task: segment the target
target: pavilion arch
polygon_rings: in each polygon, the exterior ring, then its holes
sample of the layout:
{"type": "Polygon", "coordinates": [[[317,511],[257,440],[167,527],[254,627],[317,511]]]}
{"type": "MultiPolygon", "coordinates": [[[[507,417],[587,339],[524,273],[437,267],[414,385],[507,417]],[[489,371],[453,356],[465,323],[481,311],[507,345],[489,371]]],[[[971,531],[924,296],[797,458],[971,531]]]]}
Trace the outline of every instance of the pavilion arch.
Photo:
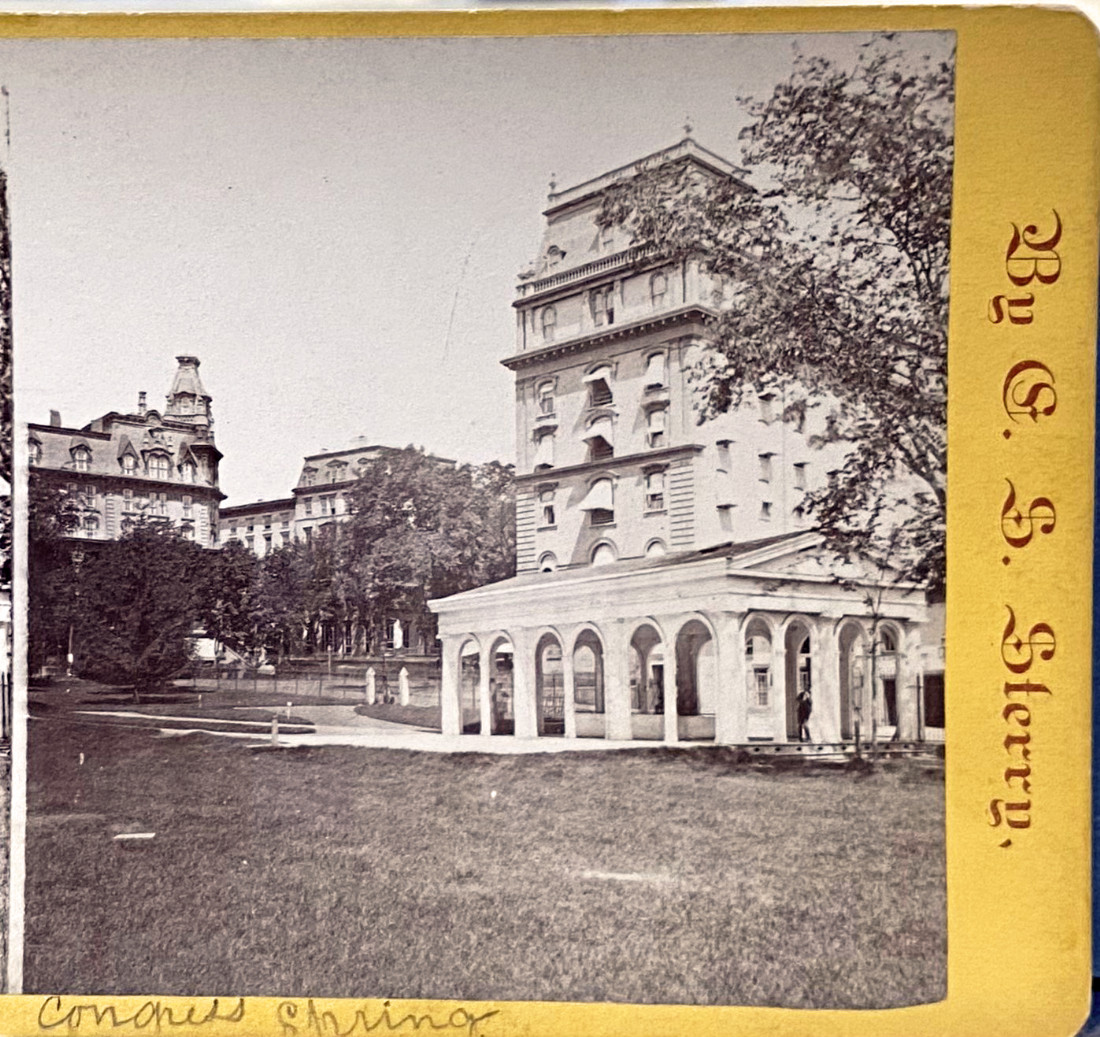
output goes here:
{"type": "Polygon", "coordinates": [[[802,732],[799,717],[799,705],[800,697],[812,707],[815,675],[814,649],[817,645],[813,622],[807,617],[796,614],[789,617],[782,625],[785,662],[784,682],[787,738],[792,741],[801,741],[802,732]]]}
{"type": "Polygon", "coordinates": [[[898,684],[899,660],[904,650],[904,633],[899,623],[887,619],[877,623],[874,651],[875,682],[877,694],[876,717],[877,723],[896,728],[898,721],[899,689],[898,684]]]}
{"type": "MultiPolygon", "coordinates": [[[[668,642],[662,627],[653,617],[647,617],[634,624],[628,642],[630,697],[632,714],[652,716],[664,714],[664,688],[665,654],[668,642]]],[[[634,723],[635,737],[659,737],[662,730],[652,725],[634,723]]]]}
{"type": "Polygon", "coordinates": [[[717,631],[712,621],[705,613],[697,612],[686,617],[678,626],[674,639],[676,658],[677,714],[682,717],[713,716],[716,712],[719,689],[719,679],[717,661],[717,631]]]}
{"type": "Polygon", "coordinates": [[[744,619],[739,640],[740,650],[744,653],[747,701],[750,712],[771,711],[775,684],[774,660],[776,637],[775,627],[770,617],[760,613],[748,613],[744,619]]]}
{"type": "Polygon", "coordinates": [[[491,725],[490,734],[515,734],[515,676],[516,662],[513,638],[505,631],[499,631],[487,637],[488,651],[486,655],[489,672],[489,690],[491,725]]]}
{"type": "Polygon", "coordinates": [[[460,699],[460,730],[464,733],[478,733],[480,728],[480,659],[482,646],[477,636],[471,633],[463,636],[459,645],[460,699]]]}
{"type": "Polygon", "coordinates": [[[535,678],[537,734],[542,735],[564,735],[564,678],[563,639],[555,628],[543,628],[538,638],[535,649],[535,678]]]}
{"type": "Polygon", "coordinates": [[[602,634],[594,624],[586,623],[574,632],[571,645],[572,657],[574,722],[577,737],[602,737],[606,734],[605,661],[605,642],[602,634]]]}
{"type": "Polygon", "coordinates": [[[840,623],[836,633],[839,663],[840,713],[840,734],[842,739],[854,738],[858,729],[863,730],[869,705],[866,667],[869,638],[864,622],[849,618],[840,623]]]}

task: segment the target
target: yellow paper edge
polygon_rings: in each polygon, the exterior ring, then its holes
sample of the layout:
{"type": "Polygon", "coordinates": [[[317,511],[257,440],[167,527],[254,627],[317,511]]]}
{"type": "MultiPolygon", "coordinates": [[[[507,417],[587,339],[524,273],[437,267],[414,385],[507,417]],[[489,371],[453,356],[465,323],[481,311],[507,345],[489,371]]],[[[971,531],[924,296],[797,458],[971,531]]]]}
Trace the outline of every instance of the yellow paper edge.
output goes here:
{"type": "MultiPolygon", "coordinates": [[[[196,37],[521,35],[908,30],[955,30],[958,48],[949,346],[948,579],[946,662],[946,755],[948,920],[948,997],[941,1003],[884,1011],[852,1011],[553,1003],[391,1001],[388,1019],[429,1015],[436,1023],[498,1013],[471,1027],[381,1026],[368,1032],[504,1035],[645,1035],[718,1034],[1027,1037],[1074,1034],[1086,1016],[1090,983],[1090,667],[1093,443],[1098,238],[1100,74],[1096,30],[1075,12],[1016,8],[908,8],[633,10],[0,16],[0,37],[196,37]],[[1052,693],[1033,698],[1031,825],[1003,849],[986,807],[1005,791],[1002,636],[1008,605],[1023,624],[1048,623],[1057,635],[1057,652],[1040,675],[1052,693]],[[989,299],[1007,288],[1004,259],[1012,222],[1049,221],[1055,208],[1064,222],[1059,281],[1039,288],[1030,326],[993,325],[987,318],[989,299]],[[1001,391],[1007,370],[1022,359],[1038,359],[1056,373],[1056,414],[1007,438],[1001,391]],[[1009,477],[1022,495],[1049,497],[1057,506],[1057,529],[1006,564],[999,518],[1009,477]]],[[[233,991],[203,991],[195,998],[65,996],[62,1011],[44,995],[0,996],[0,1034],[189,1033],[318,1037],[335,1031],[305,1025],[305,999],[292,999],[299,1013],[292,1017],[285,998],[248,998],[242,1021],[172,1026],[163,1010],[202,1019],[214,994],[223,996],[219,1014],[231,1012],[233,991]],[[77,1028],[55,1023],[77,1003],[115,1008],[96,1021],[86,1009],[77,1028]]],[[[344,1035],[361,1007],[370,1023],[381,1017],[382,1002],[317,1000],[317,1011],[331,1011],[344,1035]]]]}

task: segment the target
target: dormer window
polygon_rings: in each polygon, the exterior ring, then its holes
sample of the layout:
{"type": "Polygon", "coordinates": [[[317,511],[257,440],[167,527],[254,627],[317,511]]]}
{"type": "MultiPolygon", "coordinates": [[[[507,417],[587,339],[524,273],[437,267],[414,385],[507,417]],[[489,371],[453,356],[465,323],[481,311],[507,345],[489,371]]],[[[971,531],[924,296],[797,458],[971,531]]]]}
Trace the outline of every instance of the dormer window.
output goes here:
{"type": "Polygon", "coordinates": [[[600,417],[591,423],[584,438],[589,448],[589,461],[593,461],[613,457],[614,453],[614,437],[612,421],[607,417],[600,417]]]}
{"type": "Polygon", "coordinates": [[[92,455],[91,451],[87,446],[79,445],[72,449],[71,453],[72,461],[72,466],[75,471],[84,472],[90,471],[92,455]]]}
{"type": "Polygon", "coordinates": [[[547,251],[547,268],[550,272],[556,269],[564,258],[566,254],[558,245],[551,245],[547,251]]]}
{"type": "Polygon", "coordinates": [[[667,387],[667,358],[664,352],[652,353],[648,358],[645,379],[645,390],[653,390],[667,387]]]}
{"type": "Polygon", "coordinates": [[[614,235],[614,225],[608,224],[599,229],[600,250],[606,253],[613,250],[615,233],[614,235]]]}
{"type": "Polygon", "coordinates": [[[668,280],[666,274],[662,272],[655,272],[650,279],[650,288],[651,300],[655,308],[658,308],[664,304],[668,289],[668,280]]]}
{"type": "Polygon", "coordinates": [[[666,445],[666,425],[667,411],[663,408],[656,408],[649,411],[647,418],[647,446],[652,449],[660,448],[666,445]]]}
{"type": "Polygon", "coordinates": [[[612,285],[595,290],[590,293],[590,307],[593,323],[597,326],[609,325],[614,323],[614,289],[612,285]]]}
{"type": "Polygon", "coordinates": [[[196,479],[196,467],[191,461],[186,461],[180,467],[180,475],[183,482],[193,484],[196,479]]]}
{"type": "Polygon", "coordinates": [[[613,395],[611,387],[612,381],[612,371],[610,366],[605,364],[596,368],[584,376],[583,381],[588,386],[589,400],[589,407],[609,406],[613,401],[613,395]]]}
{"type": "Polygon", "coordinates": [[[551,380],[539,384],[537,391],[537,405],[539,415],[550,415],[554,413],[555,402],[554,393],[554,384],[551,380]]]}
{"type": "Polygon", "coordinates": [[[121,469],[124,474],[134,475],[137,469],[137,458],[131,453],[125,453],[121,459],[121,469]]]}
{"type": "Polygon", "coordinates": [[[35,465],[40,464],[42,456],[42,443],[38,440],[33,438],[28,441],[28,459],[30,464],[35,465]]]}
{"type": "Polygon", "coordinates": [[[162,454],[153,454],[148,461],[148,470],[150,477],[156,479],[167,480],[169,476],[170,463],[168,457],[162,454]]]}
{"type": "Polygon", "coordinates": [[[303,472],[301,481],[302,485],[309,486],[313,485],[315,481],[316,469],[308,467],[303,470],[303,472]]]}
{"type": "Polygon", "coordinates": [[[554,333],[556,325],[556,310],[554,306],[545,306],[541,312],[541,328],[544,341],[552,341],[554,337],[554,333]]]}

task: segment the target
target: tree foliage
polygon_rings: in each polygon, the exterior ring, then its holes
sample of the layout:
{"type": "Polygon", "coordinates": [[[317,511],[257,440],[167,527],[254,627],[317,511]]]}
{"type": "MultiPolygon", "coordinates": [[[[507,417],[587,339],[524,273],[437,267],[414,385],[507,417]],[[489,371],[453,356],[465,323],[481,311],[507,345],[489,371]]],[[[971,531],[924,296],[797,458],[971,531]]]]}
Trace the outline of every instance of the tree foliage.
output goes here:
{"type": "Polygon", "coordinates": [[[825,57],[799,57],[790,76],[765,99],[742,99],[753,121],[740,133],[750,181],[704,176],[683,165],[662,167],[625,182],[609,194],[600,221],[627,227],[636,245],[673,257],[696,257],[724,286],[712,330],[715,345],[700,369],[701,419],[739,406],[747,393],[781,392],[788,420],[815,409],[824,415],[816,445],[846,444],[850,449],[823,489],[807,494],[806,508],[843,557],[859,552],[887,561],[894,572],[939,588],[944,576],[948,258],[952,162],[953,75],[951,63],[896,48],[896,38],[886,35],[865,46],[853,68],[841,68],[825,57]]]}
{"type": "Polygon", "coordinates": [[[190,638],[200,624],[202,593],[208,582],[212,555],[165,524],[137,522],[116,541],[97,542],[82,560],[74,581],[73,596],[79,607],[75,638],[76,672],[81,676],[108,683],[132,686],[136,693],[183,671],[191,655],[190,638]]]}
{"type": "Polygon", "coordinates": [[[342,529],[344,565],[342,592],[362,610],[371,626],[393,612],[426,613],[426,602],[514,574],[514,510],[511,469],[496,462],[481,466],[449,465],[411,447],[368,463],[348,499],[351,518],[342,529]]]}

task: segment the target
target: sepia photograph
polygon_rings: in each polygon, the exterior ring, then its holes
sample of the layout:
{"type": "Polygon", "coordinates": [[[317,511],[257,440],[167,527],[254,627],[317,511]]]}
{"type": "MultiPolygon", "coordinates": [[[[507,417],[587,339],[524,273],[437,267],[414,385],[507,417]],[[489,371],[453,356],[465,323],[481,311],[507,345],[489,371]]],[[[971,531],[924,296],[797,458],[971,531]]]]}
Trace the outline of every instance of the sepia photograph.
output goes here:
{"type": "Polygon", "coordinates": [[[15,463],[27,473],[27,738],[22,990],[31,993],[356,997],[881,1009],[938,1002],[948,996],[944,770],[948,275],[954,151],[955,33],[914,32],[402,38],[0,40],[6,140],[2,151],[16,388],[15,463]]]}

